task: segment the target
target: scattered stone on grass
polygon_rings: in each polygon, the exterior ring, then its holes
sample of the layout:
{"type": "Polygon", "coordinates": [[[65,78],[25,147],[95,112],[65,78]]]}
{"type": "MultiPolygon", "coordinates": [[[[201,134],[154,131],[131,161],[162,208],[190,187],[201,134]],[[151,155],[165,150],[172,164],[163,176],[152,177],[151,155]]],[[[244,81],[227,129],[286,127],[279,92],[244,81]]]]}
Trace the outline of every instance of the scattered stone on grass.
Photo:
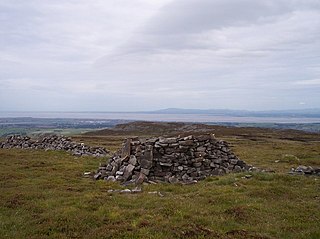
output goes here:
{"type": "Polygon", "coordinates": [[[292,168],[290,172],[289,173],[289,174],[296,175],[313,175],[320,176],[320,168],[319,168],[308,166],[301,165],[296,168],[292,168]]]}
{"type": "Polygon", "coordinates": [[[83,143],[77,143],[73,141],[69,137],[54,135],[44,136],[33,139],[27,136],[15,135],[11,135],[13,136],[8,136],[4,142],[0,143],[0,148],[11,149],[11,148],[32,149],[55,150],[63,150],[71,153],[75,156],[86,156],[103,157],[107,155],[109,151],[102,147],[93,147],[87,146],[83,143]]]}

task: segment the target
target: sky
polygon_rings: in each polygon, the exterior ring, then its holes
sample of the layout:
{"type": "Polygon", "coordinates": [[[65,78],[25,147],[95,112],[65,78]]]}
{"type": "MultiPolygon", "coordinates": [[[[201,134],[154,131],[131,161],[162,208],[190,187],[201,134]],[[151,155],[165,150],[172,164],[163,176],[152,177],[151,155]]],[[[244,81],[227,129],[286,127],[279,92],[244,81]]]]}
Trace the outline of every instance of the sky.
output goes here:
{"type": "Polygon", "coordinates": [[[0,0],[0,111],[129,111],[152,110],[167,108],[273,110],[289,109],[319,108],[320,100],[320,0],[91,0],[0,0]]]}

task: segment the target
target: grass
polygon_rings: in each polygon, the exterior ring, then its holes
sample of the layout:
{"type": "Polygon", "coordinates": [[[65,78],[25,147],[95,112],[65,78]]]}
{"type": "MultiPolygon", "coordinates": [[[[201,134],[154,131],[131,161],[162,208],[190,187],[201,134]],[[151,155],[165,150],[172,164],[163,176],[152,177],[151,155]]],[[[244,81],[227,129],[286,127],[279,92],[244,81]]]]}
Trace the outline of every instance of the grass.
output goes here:
{"type": "MultiPolygon", "coordinates": [[[[83,177],[83,172],[95,170],[104,159],[85,157],[77,158],[64,152],[22,150],[14,149],[0,149],[0,238],[309,238],[320,238],[320,177],[291,176],[286,173],[292,166],[303,164],[320,166],[320,142],[314,140],[306,141],[282,139],[274,136],[270,138],[267,133],[265,138],[262,134],[255,138],[242,137],[237,134],[225,136],[231,144],[236,154],[249,163],[262,167],[273,169],[276,173],[251,173],[252,177],[248,179],[242,177],[249,173],[233,174],[217,177],[212,177],[193,185],[174,185],[168,184],[144,185],[142,194],[126,194],[108,193],[109,189],[123,188],[120,184],[101,181],[95,181],[83,177]],[[153,193],[148,192],[160,191],[164,196],[153,193]]],[[[78,136],[74,139],[94,145],[102,145],[114,151],[119,147],[124,136],[108,136],[78,136]]]]}

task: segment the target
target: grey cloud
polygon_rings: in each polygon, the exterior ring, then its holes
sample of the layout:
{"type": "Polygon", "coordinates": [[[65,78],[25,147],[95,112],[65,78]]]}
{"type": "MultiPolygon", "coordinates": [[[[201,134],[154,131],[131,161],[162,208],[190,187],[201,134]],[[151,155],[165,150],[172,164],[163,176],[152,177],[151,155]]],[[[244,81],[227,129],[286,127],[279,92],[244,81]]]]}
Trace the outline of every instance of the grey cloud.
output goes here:
{"type": "Polygon", "coordinates": [[[179,1],[174,1],[163,8],[158,15],[151,19],[149,24],[146,24],[146,32],[152,34],[174,34],[174,35],[182,33],[198,33],[207,30],[230,26],[237,25],[250,24],[264,17],[275,16],[287,11],[290,6],[291,5],[283,4],[283,1],[263,1],[241,0],[231,0],[227,1],[223,0],[177,0],[179,1]]]}
{"type": "Polygon", "coordinates": [[[12,108],[39,109],[68,110],[136,110],[172,107],[217,108],[292,108],[299,107],[300,102],[305,102],[304,107],[315,107],[320,100],[318,92],[320,39],[320,2],[316,0],[178,0],[155,1],[143,0],[97,0],[93,2],[85,0],[69,0],[65,1],[47,0],[14,1],[5,0],[0,2],[0,17],[2,21],[0,28],[0,103],[13,95],[18,96],[6,105],[0,105],[0,110],[12,108]],[[31,98],[26,101],[22,100],[25,93],[31,98]]]}

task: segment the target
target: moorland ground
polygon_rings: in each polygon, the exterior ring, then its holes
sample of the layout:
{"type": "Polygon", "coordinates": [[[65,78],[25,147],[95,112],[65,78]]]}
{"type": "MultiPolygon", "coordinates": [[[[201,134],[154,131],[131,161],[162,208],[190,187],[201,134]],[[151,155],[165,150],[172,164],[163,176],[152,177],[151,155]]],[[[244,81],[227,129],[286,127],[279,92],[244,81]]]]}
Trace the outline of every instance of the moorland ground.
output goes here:
{"type": "Polygon", "coordinates": [[[139,194],[126,194],[108,193],[109,189],[124,188],[120,184],[103,181],[96,181],[83,177],[83,172],[96,170],[100,162],[105,162],[108,158],[75,157],[65,152],[36,150],[0,149],[0,238],[320,238],[320,177],[293,176],[288,174],[291,168],[300,165],[320,166],[320,135],[291,130],[276,130],[252,128],[238,128],[217,126],[187,125],[176,123],[144,123],[138,122],[118,126],[114,129],[110,129],[73,136],[73,139],[91,145],[104,146],[114,152],[120,148],[124,138],[134,136],[168,135],[214,133],[218,138],[228,141],[237,155],[249,164],[275,172],[263,173],[243,173],[212,177],[193,185],[160,184],[143,186],[143,192],[139,194]],[[244,176],[249,174],[253,176],[247,180],[244,176]],[[162,196],[150,192],[161,192],[162,196]]]}

